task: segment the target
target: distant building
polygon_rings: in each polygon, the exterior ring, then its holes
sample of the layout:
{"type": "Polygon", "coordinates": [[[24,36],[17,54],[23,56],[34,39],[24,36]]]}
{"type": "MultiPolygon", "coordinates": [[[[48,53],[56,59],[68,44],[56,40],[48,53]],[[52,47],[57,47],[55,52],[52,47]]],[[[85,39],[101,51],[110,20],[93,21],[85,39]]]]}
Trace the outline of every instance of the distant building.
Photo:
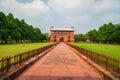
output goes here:
{"type": "Polygon", "coordinates": [[[69,29],[61,29],[55,28],[52,26],[50,30],[50,41],[53,42],[62,42],[60,41],[67,42],[74,42],[74,27],[72,27],[69,29]]]}

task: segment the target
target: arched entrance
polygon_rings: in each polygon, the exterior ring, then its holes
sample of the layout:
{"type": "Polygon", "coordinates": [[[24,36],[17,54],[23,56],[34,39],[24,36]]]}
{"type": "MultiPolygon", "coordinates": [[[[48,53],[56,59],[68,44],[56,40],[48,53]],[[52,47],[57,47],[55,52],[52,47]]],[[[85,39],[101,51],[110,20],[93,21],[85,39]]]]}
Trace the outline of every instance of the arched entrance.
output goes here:
{"type": "Polygon", "coordinates": [[[64,40],[62,36],[60,39],[60,42],[63,42],[64,40]]]}

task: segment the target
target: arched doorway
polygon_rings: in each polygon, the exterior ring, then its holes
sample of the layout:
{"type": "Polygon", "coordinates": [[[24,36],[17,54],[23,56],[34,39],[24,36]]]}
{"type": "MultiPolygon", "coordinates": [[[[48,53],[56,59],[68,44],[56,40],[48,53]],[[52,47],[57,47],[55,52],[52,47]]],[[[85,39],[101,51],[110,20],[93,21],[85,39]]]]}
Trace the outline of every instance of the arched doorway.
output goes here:
{"type": "Polygon", "coordinates": [[[64,40],[62,36],[60,39],[60,42],[63,42],[64,40]]]}

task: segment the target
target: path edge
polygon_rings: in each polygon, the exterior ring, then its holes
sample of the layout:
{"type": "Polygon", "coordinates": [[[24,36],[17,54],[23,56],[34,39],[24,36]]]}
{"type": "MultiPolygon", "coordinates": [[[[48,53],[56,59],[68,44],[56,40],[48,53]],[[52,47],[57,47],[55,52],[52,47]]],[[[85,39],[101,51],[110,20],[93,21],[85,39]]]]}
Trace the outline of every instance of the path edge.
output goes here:
{"type": "Polygon", "coordinates": [[[83,55],[79,52],[67,44],[68,47],[78,55],[83,59],[89,63],[91,65],[101,72],[103,74],[103,78],[106,80],[120,80],[112,74],[111,73],[100,66],[89,59],[85,56],[83,55]]]}
{"type": "Polygon", "coordinates": [[[45,51],[41,53],[37,56],[34,57],[29,61],[20,66],[19,68],[15,70],[3,77],[2,76],[0,80],[13,80],[22,73],[26,70],[36,62],[44,56],[47,55],[45,54],[52,50],[56,45],[57,47],[57,44],[53,46],[45,51]]]}

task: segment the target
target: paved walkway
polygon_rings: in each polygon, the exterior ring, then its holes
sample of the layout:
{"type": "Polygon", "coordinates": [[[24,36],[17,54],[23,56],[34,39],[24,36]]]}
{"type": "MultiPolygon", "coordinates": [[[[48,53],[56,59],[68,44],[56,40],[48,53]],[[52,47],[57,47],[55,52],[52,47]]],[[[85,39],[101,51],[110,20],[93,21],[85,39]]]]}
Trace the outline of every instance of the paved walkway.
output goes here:
{"type": "Polygon", "coordinates": [[[103,80],[102,75],[100,72],[93,67],[91,66],[81,58],[69,48],[66,44],[62,43],[59,44],[52,50],[48,53],[41,59],[33,65],[27,70],[17,78],[14,80],[103,80]]]}

